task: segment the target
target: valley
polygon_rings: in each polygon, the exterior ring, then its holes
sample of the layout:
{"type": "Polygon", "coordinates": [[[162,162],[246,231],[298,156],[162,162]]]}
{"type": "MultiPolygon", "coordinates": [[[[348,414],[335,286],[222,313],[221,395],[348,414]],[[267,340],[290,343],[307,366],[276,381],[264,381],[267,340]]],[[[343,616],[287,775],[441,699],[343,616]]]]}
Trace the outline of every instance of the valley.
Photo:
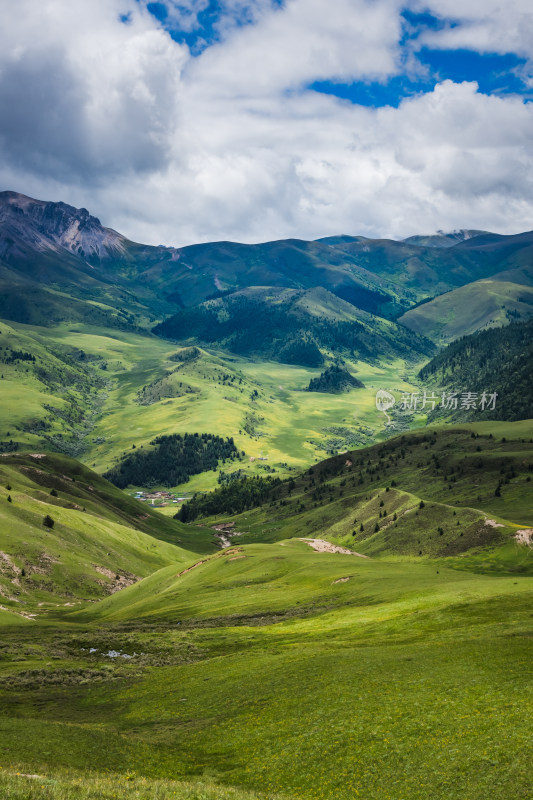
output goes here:
{"type": "Polygon", "coordinates": [[[517,534],[531,526],[531,422],[500,425],[501,443],[479,425],[456,431],[437,428],[336,457],[277,487],[273,500],[235,515],[219,513],[187,526],[139,506],[97,476],[60,456],[3,455],[0,460],[2,505],[20,521],[13,541],[0,525],[0,549],[10,558],[19,588],[11,598],[13,579],[3,561],[1,671],[3,758],[0,783],[5,796],[19,800],[37,787],[49,798],[100,797],[249,799],[406,796],[424,799],[429,784],[436,798],[528,796],[528,770],[523,760],[529,737],[527,702],[533,551],[517,534]],[[480,457],[514,473],[496,499],[490,471],[474,490],[470,474],[480,457]],[[116,590],[93,566],[104,566],[107,549],[110,568],[136,576],[130,586],[116,590]],[[318,536],[340,548],[365,553],[371,557],[316,551],[304,540],[318,536]],[[220,550],[212,529],[216,521],[232,530],[230,546],[220,550]],[[38,540],[37,502],[41,515],[47,508],[57,522],[38,540]],[[456,479],[447,490],[438,473],[453,466],[456,479]],[[53,597],[43,586],[43,568],[55,584],[53,597]],[[60,573],[51,571],[53,559],[65,561],[60,573]],[[35,549],[20,550],[20,541],[33,541],[35,549]],[[13,502],[5,503],[8,480],[13,502]],[[138,529],[150,525],[151,536],[138,529]],[[83,534],[82,552],[75,544],[83,534]]]}
{"type": "MultiPolygon", "coordinates": [[[[289,467],[299,468],[325,456],[332,448],[336,450],[356,439],[363,445],[383,432],[384,417],[376,411],[374,399],[377,388],[413,391],[416,371],[425,361],[407,363],[403,360],[373,364],[360,361],[346,362],[365,387],[337,395],[305,392],[309,381],[320,374],[321,369],[291,365],[202,348],[199,358],[179,364],[171,358],[181,347],[153,336],[72,325],[46,329],[12,324],[8,340],[35,352],[49,353],[58,347],[68,352],[85,353],[90,385],[99,383],[101,402],[98,415],[84,429],[45,410],[44,403],[64,408],[66,387],[56,386],[57,400],[52,404],[46,394],[47,388],[28,371],[25,363],[6,369],[1,387],[4,400],[0,409],[0,441],[16,440],[23,447],[42,446],[43,437],[40,426],[49,425],[65,437],[63,447],[102,473],[113,466],[119,456],[135,447],[146,445],[159,434],[205,432],[234,437],[237,447],[247,454],[238,468],[255,473],[264,465],[282,472],[289,467]],[[139,402],[139,392],[177,369],[176,379],[194,389],[159,398],[151,403],[139,402]],[[36,423],[31,430],[20,430],[26,423],[32,414],[36,423]],[[23,395],[25,405],[21,406],[15,399],[23,395]],[[343,429],[340,436],[328,429],[343,429]],[[257,461],[263,454],[269,461],[257,461]]],[[[216,473],[193,479],[184,488],[188,490],[216,486],[216,473]]]]}
{"type": "Polygon", "coordinates": [[[506,236],[468,229],[396,241],[353,236],[247,244],[216,242],[180,248],[137,244],[103,225],[86,210],[3,192],[0,199],[0,792],[7,800],[339,800],[485,800],[529,797],[531,620],[533,592],[533,425],[529,395],[531,364],[531,233],[506,236]],[[495,392],[494,408],[479,399],[495,392]]]}

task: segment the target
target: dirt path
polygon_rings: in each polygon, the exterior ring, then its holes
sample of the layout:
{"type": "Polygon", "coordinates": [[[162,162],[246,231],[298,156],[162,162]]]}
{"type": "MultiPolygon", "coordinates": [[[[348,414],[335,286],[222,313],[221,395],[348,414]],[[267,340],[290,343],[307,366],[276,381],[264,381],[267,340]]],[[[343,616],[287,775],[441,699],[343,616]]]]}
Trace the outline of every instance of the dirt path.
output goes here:
{"type": "Polygon", "coordinates": [[[209,559],[202,559],[189,567],[178,573],[177,573],[176,577],[180,577],[185,574],[189,572],[195,568],[205,563],[209,559]]]}
{"type": "Polygon", "coordinates": [[[299,539],[312,547],[317,552],[337,553],[357,556],[363,558],[370,558],[367,556],[356,552],[349,549],[331,544],[331,543],[321,539],[315,539],[301,538],[299,539]]]}

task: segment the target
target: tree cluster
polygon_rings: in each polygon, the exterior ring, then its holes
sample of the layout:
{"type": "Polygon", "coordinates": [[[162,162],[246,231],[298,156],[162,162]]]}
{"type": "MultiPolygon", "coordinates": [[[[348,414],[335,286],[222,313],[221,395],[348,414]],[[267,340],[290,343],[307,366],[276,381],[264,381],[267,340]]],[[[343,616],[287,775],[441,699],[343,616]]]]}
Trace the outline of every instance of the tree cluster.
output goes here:
{"type": "Polygon", "coordinates": [[[271,478],[253,477],[232,481],[206,495],[196,495],[189,501],[183,504],[175,517],[184,522],[189,522],[201,516],[210,516],[223,513],[237,514],[262,504],[271,498],[276,488],[283,482],[278,478],[271,478]]]}
{"type": "Polygon", "coordinates": [[[350,374],[346,369],[336,365],[333,365],[320,374],[317,378],[312,378],[306,390],[310,392],[333,393],[340,393],[352,388],[364,388],[364,384],[359,380],[350,374]]]}
{"type": "Polygon", "coordinates": [[[189,433],[158,437],[152,441],[150,449],[136,448],[135,452],[125,455],[119,463],[103,476],[122,489],[130,485],[147,487],[160,486],[172,487],[187,482],[192,475],[217,468],[219,461],[225,462],[240,456],[232,437],[224,438],[208,433],[189,433]]]}

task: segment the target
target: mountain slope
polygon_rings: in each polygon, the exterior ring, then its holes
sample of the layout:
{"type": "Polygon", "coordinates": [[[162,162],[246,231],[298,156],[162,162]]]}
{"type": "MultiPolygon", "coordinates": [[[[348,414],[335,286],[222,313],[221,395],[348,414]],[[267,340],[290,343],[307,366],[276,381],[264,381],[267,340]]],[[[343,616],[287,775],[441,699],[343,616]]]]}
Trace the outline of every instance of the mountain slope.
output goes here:
{"type": "MultiPolygon", "coordinates": [[[[344,576],[357,574],[358,580],[346,587],[345,595],[355,598],[370,592],[373,599],[380,590],[374,583],[362,591],[361,584],[373,563],[353,557],[359,553],[372,559],[406,557],[426,564],[441,560],[441,567],[468,568],[488,573],[530,575],[533,571],[533,552],[516,541],[517,530],[531,523],[532,484],[533,445],[522,438],[523,425],[506,425],[507,441],[496,441],[487,434],[487,427],[431,429],[320,462],[299,476],[286,480],[242,481],[205,497],[197,497],[183,507],[182,518],[195,519],[199,512],[218,522],[232,540],[230,547],[199,562],[194,570],[177,574],[172,568],[164,569],[122,593],[73,616],[85,620],[121,620],[130,616],[171,619],[233,615],[244,622],[256,615],[284,615],[295,604],[310,607],[335,609],[338,587],[344,576]],[[317,557],[309,545],[317,539],[343,549],[322,548],[320,557],[327,570],[312,581],[311,577],[317,557]],[[502,465],[511,477],[497,498],[494,493],[502,465]]],[[[395,563],[403,580],[410,580],[406,562],[395,563]]]]}
{"type": "Polygon", "coordinates": [[[64,203],[39,201],[14,192],[0,192],[0,285],[3,294],[9,293],[11,300],[0,305],[0,311],[6,318],[24,322],[46,324],[75,319],[129,329],[135,325],[134,320],[154,319],[161,310],[168,313],[173,306],[141,284],[135,285],[132,279],[138,272],[161,259],[162,248],[139,247],[111,229],[105,227],[85,209],[77,209],[64,203]],[[32,318],[30,308],[23,317],[16,304],[30,305],[37,294],[42,295],[48,317],[32,318]]]}
{"type": "Polygon", "coordinates": [[[502,280],[487,279],[474,282],[439,296],[410,310],[397,319],[399,323],[435,342],[444,344],[463,336],[491,327],[499,327],[521,317],[527,318],[533,315],[533,287],[502,280]]]}
{"type": "Polygon", "coordinates": [[[77,348],[42,342],[31,332],[0,322],[0,451],[17,448],[35,441],[45,442],[48,449],[59,449],[77,456],[83,451],[107,396],[108,382],[103,367],[107,364],[101,355],[90,355],[77,348]]]}
{"type": "MultiPolygon", "coordinates": [[[[199,556],[177,545],[184,538],[190,541],[192,532],[174,521],[160,516],[121,493],[94,473],[72,460],[57,455],[35,454],[6,454],[0,457],[0,607],[19,618],[32,619],[50,610],[95,600],[119,590],[168,565],[185,565],[199,556]]],[[[209,539],[198,530],[196,541],[201,551],[212,549],[209,539]]]]}
{"type": "Polygon", "coordinates": [[[429,341],[408,333],[406,329],[390,321],[378,318],[349,304],[322,288],[312,289],[307,291],[269,287],[252,287],[181,311],[154,328],[154,333],[177,340],[194,339],[208,344],[220,346],[240,355],[260,355],[265,358],[274,358],[284,363],[315,367],[324,363],[321,350],[348,351],[351,355],[373,363],[380,359],[391,359],[402,357],[415,359],[432,351],[433,346],[429,341]]]}
{"type": "Polygon", "coordinates": [[[486,231],[462,229],[448,233],[440,231],[436,234],[430,235],[416,235],[408,237],[402,241],[408,244],[413,244],[426,247],[447,248],[452,247],[456,244],[487,233],[486,231]]]}
{"type": "Polygon", "coordinates": [[[432,414],[432,418],[447,417],[454,420],[478,419],[511,420],[533,419],[533,398],[531,392],[533,365],[533,319],[525,322],[515,322],[504,328],[496,328],[464,337],[451,344],[431,360],[419,373],[419,377],[429,385],[460,392],[467,391],[474,393],[480,398],[483,392],[498,393],[494,410],[442,410],[439,405],[432,414]]]}
{"type": "MultiPolygon", "coordinates": [[[[253,480],[245,479],[203,497],[195,497],[180,508],[179,519],[190,520],[205,517],[221,520],[230,514],[239,531],[241,524],[248,533],[239,538],[238,542],[273,541],[290,536],[307,536],[320,533],[336,543],[352,544],[355,550],[365,554],[368,546],[384,554],[443,555],[465,551],[473,546],[473,539],[467,536],[463,523],[472,524],[490,514],[524,527],[533,525],[533,489],[533,422],[527,421],[505,423],[483,422],[464,426],[435,426],[395,437],[369,447],[345,452],[311,467],[303,474],[280,483],[278,479],[253,480]],[[428,507],[420,509],[420,521],[402,514],[408,506],[416,510],[421,498],[428,507]],[[442,537],[438,529],[445,527],[442,537]],[[503,485],[499,495],[494,492],[503,485]]],[[[508,540],[512,530],[488,525],[483,532],[486,543],[508,540]]],[[[474,538],[477,528],[475,524],[470,532],[474,538]]]]}
{"type": "MultiPolygon", "coordinates": [[[[76,299],[101,303],[100,312],[109,315],[108,324],[117,327],[131,326],[168,315],[177,307],[194,306],[221,292],[266,285],[303,290],[321,286],[359,308],[383,317],[394,318],[430,294],[440,293],[508,270],[524,270],[531,261],[533,233],[506,236],[470,231],[428,237],[412,237],[404,242],[343,236],[308,242],[294,239],[249,245],[230,242],[215,242],[179,248],[141,245],[104,226],[85,209],[77,209],[64,203],[38,201],[13,192],[1,192],[0,197],[0,281],[5,292],[17,290],[21,299],[41,288],[59,290],[76,299]],[[114,312],[118,307],[127,317],[122,319],[114,312]]],[[[67,300],[61,311],[47,294],[43,295],[50,304],[50,323],[64,318],[65,314],[82,314],[81,309],[70,308],[67,300]]],[[[15,299],[4,307],[3,314],[14,313],[15,299]]]]}
{"type": "MultiPolygon", "coordinates": [[[[27,502],[37,506],[45,504],[54,506],[58,514],[62,513],[61,509],[74,510],[78,513],[85,509],[84,514],[91,515],[92,523],[99,519],[139,531],[161,541],[186,548],[195,553],[215,550],[210,534],[200,529],[195,531],[161,515],[123,492],[90,469],[79,462],[62,454],[46,452],[0,454],[1,483],[4,500],[11,491],[5,488],[9,484],[16,493],[19,486],[27,502]],[[57,491],[57,497],[50,492],[57,491]]],[[[23,514],[23,504],[17,508],[23,514]]],[[[43,507],[43,516],[49,509],[43,507]]],[[[8,505],[2,506],[7,514],[8,505]]]]}

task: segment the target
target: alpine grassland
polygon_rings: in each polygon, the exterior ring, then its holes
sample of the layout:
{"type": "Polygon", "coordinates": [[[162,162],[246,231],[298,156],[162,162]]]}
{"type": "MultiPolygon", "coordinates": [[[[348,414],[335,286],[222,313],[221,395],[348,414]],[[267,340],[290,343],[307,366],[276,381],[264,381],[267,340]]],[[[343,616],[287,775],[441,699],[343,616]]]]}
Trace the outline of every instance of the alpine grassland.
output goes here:
{"type": "MultiPolygon", "coordinates": [[[[416,390],[418,369],[428,360],[411,361],[404,359],[346,360],[347,368],[365,385],[336,395],[306,392],[309,382],[320,375],[322,369],[290,365],[254,357],[241,357],[222,350],[197,348],[198,356],[180,362],[176,357],[188,348],[145,333],[67,324],[45,329],[11,322],[9,327],[0,323],[0,345],[34,354],[37,361],[0,365],[5,378],[0,380],[0,445],[13,441],[19,448],[55,449],[79,458],[101,474],[113,467],[134,447],[148,447],[157,436],[196,432],[234,438],[236,447],[245,454],[240,462],[231,466],[230,471],[243,470],[250,474],[263,474],[271,469],[282,475],[293,469],[300,469],[335,452],[367,444],[384,433],[386,418],[376,412],[374,399],[377,388],[408,392],[416,390]],[[55,369],[53,386],[42,377],[51,374],[55,352],[67,360],[55,369]]],[[[194,476],[180,488],[186,491],[207,490],[216,487],[220,468],[194,476]]],[[[426,418],[423,411],[408,422],[409,426],[419,424],[426,418]]]]}
{"type": "Polygon", "coordinates": [[[530,797],[531,610],[533,597],[532,512],[533,428],[530,421],[513,423],[436,426],[332,457],[279,482],[261,505],[230,514],[224,489],[189,502],[196,518],[188,525],[150,510],[64,455],[9,453],[0,458],[2,525],[2,600],[0,662],[1,791],[6,798],[105,798],[225,800],[269,800],[375,798],[501,800],[530,797]],[[220,509],[205,516],[202,505],[209,497],[220,509]],[[46,512],[55,520],[52,529],[42,523],[46,512]],[[13,541],[8,531],[18,524],[13,541]]]}
{"type": "MultiPolygon", "coordinates": [[[[3,191],[0,195],[0,795],[7,800],[519,800],[531,799],[531,693],[533,578],[533,427],[529,385],[533,234],[499,235],[471,229],[394,241],[349,235],[248,244],[217,242],[178,248],[137,244],[102,224],[86,210],[3,191]],[[458,402],[457,414],[434,413],[424,392],[498,393],[491,414],[458,402]],[[424,397],[411,414],[402,413],[400,395],[424,397]],[[375,406],[379,389],[395,406],[375,406]]],[[[127,13],[119,18],[125,36],[132,21],[127,13]]]]}

